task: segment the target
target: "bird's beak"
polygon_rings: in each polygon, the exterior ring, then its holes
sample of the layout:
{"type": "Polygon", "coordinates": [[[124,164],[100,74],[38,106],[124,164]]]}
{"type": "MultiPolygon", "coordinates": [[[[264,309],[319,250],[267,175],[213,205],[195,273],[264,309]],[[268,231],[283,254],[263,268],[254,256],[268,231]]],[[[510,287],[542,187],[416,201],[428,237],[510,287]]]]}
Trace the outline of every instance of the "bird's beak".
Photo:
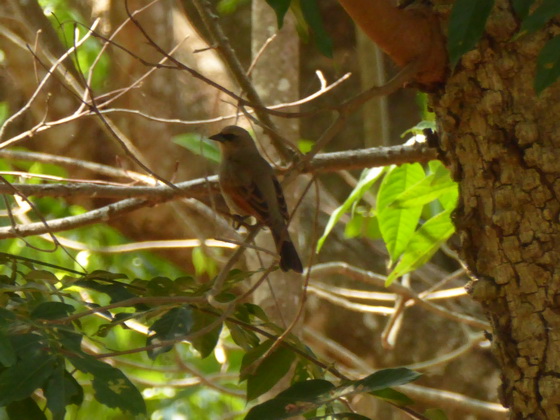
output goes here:
{"type": "Polygon", "coordinates": [[[221,133],[219,133],[214,135],[213,135],[209,137],[208,138],[215,141],[219,142],[223,142],[225,140],[221,133]]]}

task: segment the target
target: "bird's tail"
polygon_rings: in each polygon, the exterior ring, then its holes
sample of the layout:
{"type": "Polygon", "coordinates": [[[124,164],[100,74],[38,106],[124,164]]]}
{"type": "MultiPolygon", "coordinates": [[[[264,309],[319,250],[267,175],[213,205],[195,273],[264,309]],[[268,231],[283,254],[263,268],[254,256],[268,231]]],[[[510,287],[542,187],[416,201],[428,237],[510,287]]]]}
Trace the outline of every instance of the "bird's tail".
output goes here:
{"type": "Polygon", "coordinates": [[[303,273],[303,267],[301,261],[293,243],[290,238],[286,229],[284,229],[279,232],[272,229],[272,231],[279,255],[280,255],[280,268],[285,272],[292,270],[298,273],[303,273]]]}

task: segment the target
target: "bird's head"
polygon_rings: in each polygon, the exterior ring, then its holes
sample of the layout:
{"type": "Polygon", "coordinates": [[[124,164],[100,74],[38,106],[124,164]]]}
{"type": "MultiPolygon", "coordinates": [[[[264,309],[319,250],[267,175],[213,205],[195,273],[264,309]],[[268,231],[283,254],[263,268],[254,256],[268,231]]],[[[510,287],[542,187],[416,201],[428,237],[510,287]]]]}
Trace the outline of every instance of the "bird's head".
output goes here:
{"type": "Polygon", "coordinates": [[[238,126],[226,126],[217,134],[211,136],[208,138],[218,142],[221,150],[224,155],[229,155],[234,154],[239,151],[246,153],[257,152],[255,144],[249,133],[244,129],[238,126]]]}

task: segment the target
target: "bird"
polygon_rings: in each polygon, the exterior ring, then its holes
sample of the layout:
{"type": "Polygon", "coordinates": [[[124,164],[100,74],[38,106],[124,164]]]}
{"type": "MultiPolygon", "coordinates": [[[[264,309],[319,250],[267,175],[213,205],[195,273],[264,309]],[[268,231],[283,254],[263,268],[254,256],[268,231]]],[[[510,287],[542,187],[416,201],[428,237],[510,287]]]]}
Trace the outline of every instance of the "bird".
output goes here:
{"type": "Polygon", "coordinates": [[[260,154],[250,134],[241,127],[232,125],[224,127],[218,134],[207,137],[219,143],[222,158],[219,168],[219,183],[222,194],[231,212],[235,215],[243,217],[253,216],[259,223],[268,227],[272,234],[280,260],[280,268],[285,272],[292,270],[298,273],[303,273],[303,268],[299,255],[289,235],[287,225],[289,218],[288,210],[282,188],[271,166],[260,154]]]}

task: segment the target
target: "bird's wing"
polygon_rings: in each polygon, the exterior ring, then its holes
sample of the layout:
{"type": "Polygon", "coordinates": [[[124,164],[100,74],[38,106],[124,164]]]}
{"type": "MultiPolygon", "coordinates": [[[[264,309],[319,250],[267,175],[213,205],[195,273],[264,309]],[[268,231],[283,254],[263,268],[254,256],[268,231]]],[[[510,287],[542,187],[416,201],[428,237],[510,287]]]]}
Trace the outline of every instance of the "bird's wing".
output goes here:
{"type": "Polygon", "coordinates": [[[243,215],[250,215],[255,217],[261,223],[267,224],[269,217],[269,207],[264,195],[255,183],[253,182],[245,185],[223,185],[222,187],[233,202],[238,210],[243,212],[243,215]]]}
{"type": "Polygon", "coordinates": [[[287,221],[289,220],[289,215],[288,210],[283,192],[283,190],[278,180],[274,175],[272,178],[280,211],[281,214],[284,220],[287,221]]]}

